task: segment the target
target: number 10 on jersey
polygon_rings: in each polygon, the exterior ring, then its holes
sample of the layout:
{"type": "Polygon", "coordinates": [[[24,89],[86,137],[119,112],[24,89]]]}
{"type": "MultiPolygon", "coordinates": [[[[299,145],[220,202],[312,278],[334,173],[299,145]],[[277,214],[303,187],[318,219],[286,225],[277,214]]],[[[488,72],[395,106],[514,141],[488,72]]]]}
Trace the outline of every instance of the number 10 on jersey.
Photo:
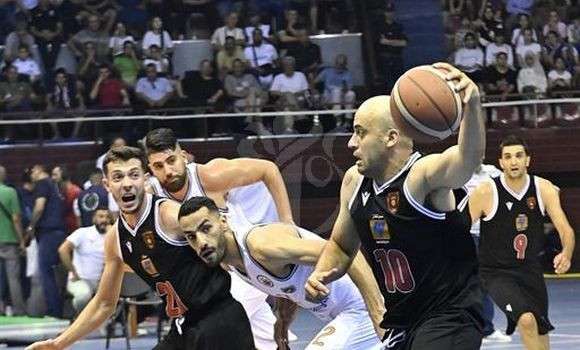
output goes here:
{"type": "Polygon", "coordinates": [[[384,276],[385,287],[389,293],[394,293],[398,292],[405,293],[409,293],[413,291],[415,287],[415,282],[409,264],[408,260],[404,253],[396,249],[391,249],[387,250],[383,249],[375,249],[373,254],[377,262],[379,262],[384,276]]]}

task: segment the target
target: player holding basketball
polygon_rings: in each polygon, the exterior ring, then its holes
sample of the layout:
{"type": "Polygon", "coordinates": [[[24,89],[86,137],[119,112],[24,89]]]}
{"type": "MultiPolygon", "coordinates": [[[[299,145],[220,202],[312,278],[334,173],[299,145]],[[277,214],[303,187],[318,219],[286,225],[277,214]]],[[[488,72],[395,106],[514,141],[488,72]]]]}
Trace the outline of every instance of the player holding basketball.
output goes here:
{"type": "MultiPolygon", "coordinates": [[[[156,195],[172,198],[180,203],[194,196],[207,196],[213,199],[228,217],[232,224],[239,227],[261,223],[278,222],[292,223],[292,213],[285,185],[277,166],[269,161],[258,159],[242,158],[230,160],[224,159],[215,159],[205,164],[187,163],[186,154],[180,147],[171,129],[161,128],[150,131],[144,140],[150,169],[154,176],[149,181],[156,195]],[[233,203],[242,209],[235,214],[227,213],[227,203],[233,203]]],[[[249,317],[256,345],[259,350],[275,350],[277,346],[274,336],[274,327],[276,319],[266,301],[267,295],[243,281],[236,274],[232,274],[232,294],[244,307],[249,317]]]]}
{"type": "Polygon", "coordinates": [[[105,236],[105,268],[96,294],[70,327],[56,338],[31,345],[28,350],[53,350],[66,348],[95,329],[110,317],[116,308],[124,273],[124,264],[128,265],[161,296],[165,298],[167,315],[172,321],[171,330],[166,338],[153,349],[158,350],[219,349],[229,350],[238,349],[254,350],[254,344],[248,319],[242,306],[229,294],[230,276],[221,268],[207,267],[181,237],[177,219],[179,208],[178,203],[145,193],[146,169],[140,149],[123,146],[109,151],[104,160],[105,185],[119,206],[121,214],[116,223],[105,236]]]}
{"type": "MultiPolygon", "coordinates": [[[[329,292],[327,285],[346,273],[362,242],[362,249],[384,296],[386,311],[381,326],[386,330],[382,342],[385,349],[471,350],[480,348],[482,333],[481,296],[475,248],[469,232],[469,220],[458,212],[452,190],[464,186],[482,160],[485,145],[485,130],[477,86],[461,72],[447,64],[435,64],[450,71],[445,77],[448,81],[459,80],[452,86],[457,91],[465,91],[465,111],[461,122],[458,145],[451,147],[442,153],[425,156],[413,152],[413,141],[397,128],[390,113],[389,103],[393,103],[389,96],[373,97],[364,102],[355,114],[353,134],[348,143],[356,160],[356,165],[349,169],[343,179],[340,195],[340,210],[330,238],[313,272],[305,285],[307,293],[314,298],[326,297],[329,292]],[[466,247],[462,250],[453,247],[466,247]]],[[[374,295],[374,300],[380,300],[382,295],[374,295]]],[[[369,292],[361,291],[367,299],[369,292]]]]}
{"type": "MultiPolygon", "coordinates": [[[[322,303],[315,303],[307,300],[303,287],[324,246],[324,240],[308,230],[287,224],[279,223],[252,226],[239,230],[231,227],[220,213],[214,201],[206,197],[193,197],[185,202],[180,209],[179,222],[185,237],[204,262],[211,266],[224,263],[235,268],[242,278],[267,294],[288,299],[307,309],[327,324],[310,343],[305,349],[329,349],[368,350],[379,346],[380,342],[376,334],[363,299],[353,281],[367,285],[366,289],[378,289],[376,282],[368,278],[369,268],[360,254],[353,262],[349,271],[351,278],[344,276],[330,285],[331,293],[322,303]]],[[[282,321],[287,328],[293,319],[286,319],[282,321]]]]}
{"type": "Polygon", "coordinates": [[[499,163],[504,172],[500,176],[485,182],[476,188],[469,200],[469,211],[474,222],[481,218],[480,271],[484,286],[508,319],[507,334],[512,334],[517,326],[521,334],[523,343],[527,349],[549,349],[549,341],[548,332],[554,329],[548,318],[548,298],[538,254],[543,250],[544,234],[543,226],[545,213],[549,216],[561,238],[563,251],[554,258],[554,269],[557,274],[562,274],[568,271],[575,243],[574,233],[561,207],[558,191],[550,181],[534,175],[528,175],[527,169],[530,162],[530,155],[526,143],[518,137],[512,135],[507,137],[501,142],[499,163]]]}

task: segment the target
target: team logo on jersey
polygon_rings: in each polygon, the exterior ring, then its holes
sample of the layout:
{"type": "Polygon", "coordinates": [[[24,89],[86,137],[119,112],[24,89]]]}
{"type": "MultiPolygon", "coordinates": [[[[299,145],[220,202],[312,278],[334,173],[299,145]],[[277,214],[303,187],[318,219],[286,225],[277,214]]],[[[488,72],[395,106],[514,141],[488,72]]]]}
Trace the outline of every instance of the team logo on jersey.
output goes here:
{"type": "Polygon", "coordinates": [[[370,230],[372,235],[375,240],[390,240],[390,234],[388,226],[386,221],[382,215],[375,214],[371,218],[369,222],[370,230]]]}
{"type": "Polygon", "coordinates": [[[258,275],[257,278],[258,281],[262,284],[270,288],[274,286],[274,283],[267,277],[263,275],[258,275]]]}
{"type": "Polygon", "coordinates": [[[290,285],[292,286],[285,287],[281,289],[281,291],[287,294],[290,294],[295,292],[296,291],[296,287],[294,285],[290,285]]]}
{"type": "Polygon", "coordinates": [[[392,214],[396,214],[398,210],[399,206],[400,195],[398,191],[394,192],[389,192],[387,195],[387,207],[390,213],[392,214]]]}
{"type": "Polygon", "coordinates": [[[132,253],[132,245],[130,241],[127,241],[125,244],[130,253],[132,253]]]}
{"type": "Polygon", "coordinates": [[[528,218],[526,214],[520,214],[516,217],[515,222],[516,229],[518,232],[525,231],[528,227],[528,218]]]}
{"type": "Polygon", "coordinates": [[[148,257],[144,255],[142,255],[141,260],[141,265],[144,270],[152,277],[156,277],[160,275],[152,260],[148,257]]]}
{"type": "Polygon", "coordinates": [[[535,197],[528,197],[527,200],[527,204],[530,210],[534,210],[537,204],[536,199],[535,197]]]}
{"type": "Polygon", "coordinates": [[[142,238],[145,245],[149,250],[154,249],[155,245],[155,240],[154,233],[151,231],[147,231],[142,234],[142,238]]]}
{"type": "Polygon", "coordinates": [[[90,212],[95,211],[99,204],[99,197],[97,193],[93,192],[91,192],[82,197],[81,201],[81,205],[84,211],[90,212]]]}

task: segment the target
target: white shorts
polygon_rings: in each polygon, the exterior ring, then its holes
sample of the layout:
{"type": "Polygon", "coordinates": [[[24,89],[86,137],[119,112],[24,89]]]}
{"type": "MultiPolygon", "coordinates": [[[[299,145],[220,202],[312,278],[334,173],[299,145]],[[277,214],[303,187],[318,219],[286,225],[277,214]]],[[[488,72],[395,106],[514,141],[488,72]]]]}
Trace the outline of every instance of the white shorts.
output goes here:
{"type": "Polygon", "coordinates": [[[274,324],[276,319],[269,305],[266,301],[267,295],[246,282],[234,272],[230,272],[231,280],[231,287],[230,291],[235,300],[241,303],[249,319],[253,335],[256,348],[260,350],[276,350],[277,346],[274,337],[274,324]]]}
{"type": "Polygon", "coordinates": [[[381,343],[375,331],[367,311],[365,310],[349,310],[341,313],[323,328],[307,346],[305,350],[336,350],[340,349],[359,350],[367,350],[375,348],[380,348],[381,343]]]}

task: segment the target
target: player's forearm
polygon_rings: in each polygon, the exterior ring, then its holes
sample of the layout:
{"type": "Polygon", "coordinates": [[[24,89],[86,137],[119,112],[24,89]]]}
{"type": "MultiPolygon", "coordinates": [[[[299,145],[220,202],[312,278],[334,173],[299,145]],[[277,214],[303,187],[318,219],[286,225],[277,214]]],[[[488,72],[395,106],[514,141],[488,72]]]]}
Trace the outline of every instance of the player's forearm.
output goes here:
{"type": "Polygon", "coordinates": [[[350,266],[356,253],[355,251],[352,256],[342,249],[340,245],[331,238],[326,244],[318,262],[315,270],[320,271],[330,271],[335,269],[336,272],[329,276],[326,283],[328,283],[338,279],[346,273],[350,266]]]}
{"type": "Polygon", "coordinates": [[[293,217],[288,194],[283,178],[276,164],[269,162],[268,170],[265,172],[264,182],[271,194],[277,209],[278,215],[281,222],[289,223],[293,223],[293,217]]]}
{"type": "Polygon", "coordinates": [[[34,207],[29,226],[35,228],[35,227],[37,223],[40,219],[41,218],[44,211],[44,205],[42,205],[37,202],[34,207]]]}
{"type": "Polygon", "coordinates": [[[59,349],[65,349],[97,328],[111,316],[115,310],[116,304],[104,301],[101,301],[95,296],[83,310],[71,326],[55,339],[59,349]]]}
{"type": "Polygon", "coordinates": [[[572,258],[575,246],[575,235],[573,229],[570,227],[568,227],[560,232],[559,233],[562,244],[562,251],[567,257],[572,258]]]}
{"type": "Polygon", "coordinates": [[[352,280],[359,290],[367,307],[369,314],[377,331],[379,330],[379,326],[382,321],[385,311],[384,300],[379,288],[378,284],[373,276],[373,273],[370,267],[367,263],[363,255],[359,252],[355,257],[348,272],[348,273],[352,280]]]}

